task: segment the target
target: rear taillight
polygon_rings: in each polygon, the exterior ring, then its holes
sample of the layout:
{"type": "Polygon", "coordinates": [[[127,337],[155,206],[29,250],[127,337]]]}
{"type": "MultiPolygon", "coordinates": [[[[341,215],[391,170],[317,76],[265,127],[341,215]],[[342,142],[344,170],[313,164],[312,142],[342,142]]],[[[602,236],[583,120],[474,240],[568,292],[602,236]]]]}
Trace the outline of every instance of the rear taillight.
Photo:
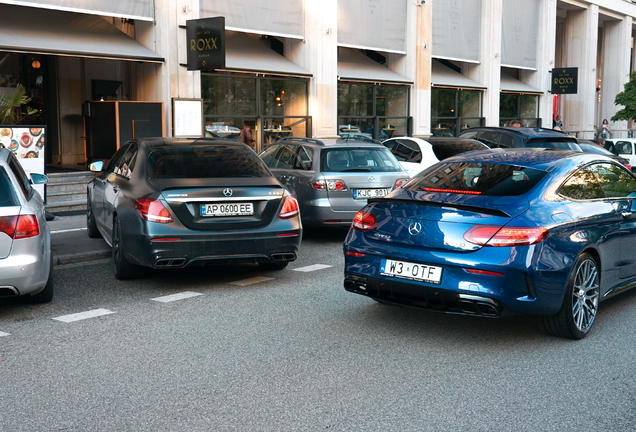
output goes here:
{"type": "Polygon", "coordinates": [[[339,191],[346,191],[347,187],[344,181],[340,180],[330,180],[324,181],[315,181],[311,183],[312,187],[316,190],[320,190],[339,191]]]}
{"type": "Polygon", "coordinates": [[[355,229],[362,231],[368,231],[372,230],[376,228],[376,216],[370,213],[366,213],[360,210],[355,216],[353,220],[352,225],[355,229]]]}
{"type": "Polygon", "coordinates": [[[22,215],[20,216],[8,216],[0,217],[0,231],[6,234],[13,239],[19,239],[32,237],[40,235],[39,224],[35,215],[22,215]]]}
{"type": "Polygon", "coordinates": [[[463,236],[465,240],[471,243],[483,246],[501,247],[530,245],[542,242],[546,239],[549,233],[548,229],[541,227],[503,227],[491,225],[473,225],[463,236]]]}
{"type": "Polygon", "coordinates": [[[407,183],[409,179],[398,179],[396,182],[395,186],[396,190],[397,188],[401,188],[403,185],[407,183]]]}
{"type": "Polygon", "coordinates": [[[633,169],[632,168],[632,166],[628,164],[623,165],[629,170],[633,169]]]}
{"type": "Polygon", "coordinates": [[[148,221],[160,223],[172,223],[174,220],[168,211],[160,200],[145,198],[140,198],[135,201],[135,209],[141,218],[148,221]]]}
{"type": "Polygon", "coordinates": [[[283,207],[279,215],[279,218],[284,219],[288,219],[298,215],[299,213],[299,207],[298,202],[295,198],[291,196],[287,196],[283,205],[283,207]]]}

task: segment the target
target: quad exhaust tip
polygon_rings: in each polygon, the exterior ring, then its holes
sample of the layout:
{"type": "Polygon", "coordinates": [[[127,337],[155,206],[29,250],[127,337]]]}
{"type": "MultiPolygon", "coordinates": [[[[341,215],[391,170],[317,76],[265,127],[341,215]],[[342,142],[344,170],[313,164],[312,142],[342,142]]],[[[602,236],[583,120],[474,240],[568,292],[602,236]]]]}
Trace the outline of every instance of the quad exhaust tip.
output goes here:
{"type": "Polygon", "coordinates": [[[273,254],[271,255],[271,259],[276,262],[288,261],[292,261],[296,260],[296,254],[294,253],[281,253],[277,254],[273,254]]]}
{"type": "Polygon", "coordinates": [[[155,268],[167,268],[180,267],[184,266],[186,262],[186,258],[173,258],[171,259],[160,259],[155,262],[155,268]]]}

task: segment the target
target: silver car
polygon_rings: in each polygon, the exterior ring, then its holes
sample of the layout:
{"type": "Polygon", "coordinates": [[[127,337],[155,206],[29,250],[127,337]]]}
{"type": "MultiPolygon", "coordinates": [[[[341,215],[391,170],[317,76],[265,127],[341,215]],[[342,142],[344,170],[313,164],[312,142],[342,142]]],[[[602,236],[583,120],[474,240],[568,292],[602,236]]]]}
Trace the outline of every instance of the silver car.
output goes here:
{"type": "Polygon", "coordinates": [[[0,145],[0,297],[26,296],[30,301],[37,303],[51,302],[53,295],[52,260],[50,231],[45,218],[44,202],[38,192],[33,188],[31,184],[44,184],[49,180],[43,174],[31,174],[31,181],[12,152],[0,145]]]}
{"type": "Polygon", "coordinates": [[[389,150],[379,143],[362,140],[327,139],[321,140],[297,137],[287,137],[277,141],[261,152],[260,156],[272,172],[299,201],[303,226],[309,227],[326,226],[350,226],[355,214],[365,205],[370,198],[381,198],[407,181],[409,177],[389,150]]]}

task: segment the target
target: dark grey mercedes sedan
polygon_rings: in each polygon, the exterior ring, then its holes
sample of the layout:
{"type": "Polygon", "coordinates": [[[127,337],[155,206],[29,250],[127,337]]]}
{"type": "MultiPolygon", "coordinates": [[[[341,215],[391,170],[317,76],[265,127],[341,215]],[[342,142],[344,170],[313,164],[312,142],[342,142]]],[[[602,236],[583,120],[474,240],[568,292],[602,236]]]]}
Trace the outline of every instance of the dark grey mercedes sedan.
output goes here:
{"type": "Polygon", "coordinates": [[[257,263],[266,270],[279,270],[295,259],[301,241],[302,231],[298,202],[277,180],[254,151],[244,144],[222,139],[145,138],[128,142],[117,151],[104,169],[104,161],[91,163],[91,170],[97,171],[96,177],[87,186],[87,227],[90,238],[102,236],[111,247],[116,278],[121,279],[135,276],[142,267],[164,269],[198,265],[236,263],[257,263]]]}

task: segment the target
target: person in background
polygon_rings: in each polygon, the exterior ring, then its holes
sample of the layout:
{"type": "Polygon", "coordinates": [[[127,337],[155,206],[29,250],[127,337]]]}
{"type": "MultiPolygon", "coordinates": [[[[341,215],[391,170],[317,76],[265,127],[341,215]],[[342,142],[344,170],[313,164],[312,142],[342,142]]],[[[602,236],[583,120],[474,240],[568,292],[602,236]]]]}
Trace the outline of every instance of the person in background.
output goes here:
{"type": "Polygon", "coordinates": [[[512,128],[513,127],[521,127],[521,124],[519,120],[512,120],[510,124],[512,128]]]}
{"type": "Polygon", "coordinates": [[[610,134],[611,130],[607,119],[604,119],[601,126],[600,130],[599,137],[603,138],[604,140],[610,138],[610,134]]]}
{"type": "Polygon", "coordinates": [[[605,139],[604,139],[601,137],[599,137],[597,141],[597,143],[599,146],[604,148],[605,146],[605,139]]]}
{"type": "Polygon", "coordinates": [[[249,146],[253,149],[255,149],[254,131],[253,133],[253,131],[245,120],[244,120],[242,124],[243,124],[243,128],[240,133],[239,137],[239,141],[243,142],[249,146]]]}
{"type": "Polygon", "coordinates": [[[555,120],[554,123],[554,129],[562,130],[563,128],[563,123],[560,115],[557,115],[555,120]]]}

